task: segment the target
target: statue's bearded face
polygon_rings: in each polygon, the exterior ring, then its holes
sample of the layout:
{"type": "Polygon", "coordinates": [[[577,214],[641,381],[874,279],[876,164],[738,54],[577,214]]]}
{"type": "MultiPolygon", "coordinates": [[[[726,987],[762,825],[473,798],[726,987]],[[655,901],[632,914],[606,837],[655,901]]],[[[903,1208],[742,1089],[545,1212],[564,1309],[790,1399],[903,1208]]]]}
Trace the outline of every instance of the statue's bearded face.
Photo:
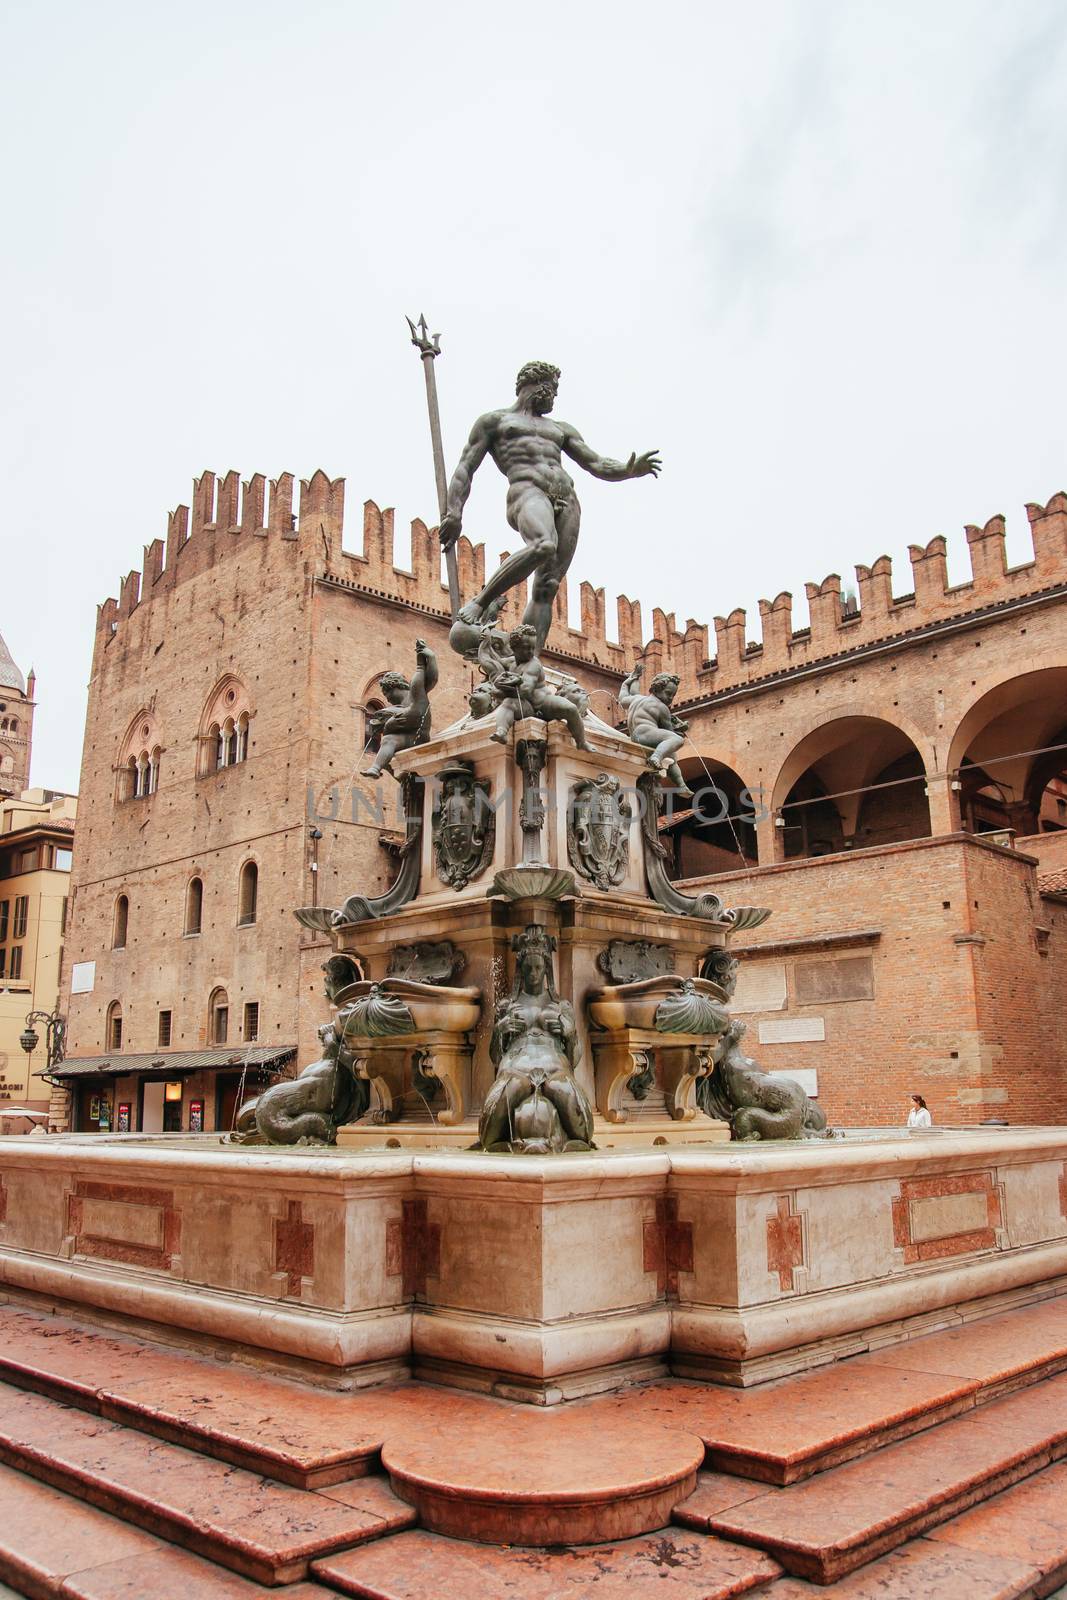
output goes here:
{"type": "Polygon", "coordinates": [[[531,406],[534,412],[541,415],[550,413],[553,409],[557,393],[558,385],[555,379],[545,379],[540,382],[531,394],[531,406]]]}

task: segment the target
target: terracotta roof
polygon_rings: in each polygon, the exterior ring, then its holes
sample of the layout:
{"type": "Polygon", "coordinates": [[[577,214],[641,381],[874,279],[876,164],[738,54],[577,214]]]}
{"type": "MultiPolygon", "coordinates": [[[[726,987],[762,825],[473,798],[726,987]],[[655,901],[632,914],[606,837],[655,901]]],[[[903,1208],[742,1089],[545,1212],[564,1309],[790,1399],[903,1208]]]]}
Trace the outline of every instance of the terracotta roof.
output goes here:
{"type": "Polygon", "coordinates": [[[1060,894],[1067,895],[1067,866],[1054,870],[1038,874],[1038,889],[1043,894],[1060,894]]]}
{"type": "MultiPolygon", "coordinates": [[[[202,1069],[240,1068],[244,1066],[259,1069],[283,1065],[296,1055],[296,1045],[250,1045],[236,1047],[226,1046],[190,1051],[173,1051],[161,1050],[139,1053],[114,1052],[102,1055],[66,1058],[47,1073],[50,1078],[63,1079],[111,1078],[136,1073],[159,1077],[174,1076],[202,1069]]],[[[40,1069],[33,1076],[44,1076],[48,1069],[40,1069]]]]}

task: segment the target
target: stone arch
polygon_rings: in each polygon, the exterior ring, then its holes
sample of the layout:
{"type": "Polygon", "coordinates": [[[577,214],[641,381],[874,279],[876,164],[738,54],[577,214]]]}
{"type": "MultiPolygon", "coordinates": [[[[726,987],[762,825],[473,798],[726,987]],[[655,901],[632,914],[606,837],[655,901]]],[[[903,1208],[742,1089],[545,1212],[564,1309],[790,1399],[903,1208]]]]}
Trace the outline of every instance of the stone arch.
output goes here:
{"type": "Polygon", "coordinates": [[[947,765],[959,812],[960,825],[967,831],[987,832],[1009,827],[1024,836],[1067,828],[1067,659],[1062,658],[1025,673],[989,676],[977,690],[958,722],[949,745],[947,765]]]}
{"type": "Polygon", "coordinates": [[[694,797],[690,802],[674,802],[662,828],[672,846],[671,878],[697,878],[757,864],[756,832],[753,817],[756,802],[750,803],[746,798],[748,783],[732,763],[708,751],[688,753],[683,749],[678,762],[694,797]]]}
{"type": "Polygon", "coordinates": [[[227,1044],[229,1037],[229,1002],[228,991],[223,985],[216,985],[209,994],[208,1007],[207,1035],[209,1045],[218,1045],[227,1044]]]}
{"type": "Polygon", "coordinates": [[[112,950],[122,950],[126,948],[128,936],[129,910],[129,897],[124,891],[116,896],[114,906],[112,936],[112,950]]]}
{"type": "Polygon", "coordinates": [[[927,741],[915,730],[909,733],[906,719],[892,721],[861,711],[837,711],[822,718],[788,752],[771,787],[771,806],[775,822],[777,859],[807,857],[929,836],[931,829],[926,787],[932,764],[927,741]]]}
{"type": "Polygon", "coordinates": [[[195,873],[187,882],[184,909],[183,932],[186,936],[198,935],[202,932],[203,916],[204,885],[202,875],[195,873]]]}

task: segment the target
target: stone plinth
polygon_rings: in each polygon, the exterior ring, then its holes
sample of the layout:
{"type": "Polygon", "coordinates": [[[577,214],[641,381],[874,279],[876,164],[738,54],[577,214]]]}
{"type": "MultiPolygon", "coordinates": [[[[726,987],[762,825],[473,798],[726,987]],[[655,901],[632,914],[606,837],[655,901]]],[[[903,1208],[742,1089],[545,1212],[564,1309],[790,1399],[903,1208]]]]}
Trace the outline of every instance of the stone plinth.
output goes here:
{"type": "Polygon", "coordinates": [[[771,1146],[636,1149],[547,1158],[404,1150],[291,1152],[225,1147],[210,1140],[77,1137],[0,1140],[0,1280],[16,1291],[233,1345],[352,1384],[409,1371],[443,1382],[546,1403],[667,1371],[747,1385],[1067,1289],[1067,1129],[965,1131],[771,1146]]]}

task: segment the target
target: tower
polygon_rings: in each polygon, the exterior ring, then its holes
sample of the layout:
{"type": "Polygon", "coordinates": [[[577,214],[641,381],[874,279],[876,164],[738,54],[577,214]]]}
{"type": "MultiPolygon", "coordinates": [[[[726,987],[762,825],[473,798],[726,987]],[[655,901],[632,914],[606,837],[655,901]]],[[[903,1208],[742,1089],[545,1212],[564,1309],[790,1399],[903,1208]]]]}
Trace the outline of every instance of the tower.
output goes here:
{"type": "Polygon", "coordinates": [[[2,635],[0,635],[0,798],[19,795],[29,786],[35,678],[32,668],[27,682],[11,655],[2,635]]]}

